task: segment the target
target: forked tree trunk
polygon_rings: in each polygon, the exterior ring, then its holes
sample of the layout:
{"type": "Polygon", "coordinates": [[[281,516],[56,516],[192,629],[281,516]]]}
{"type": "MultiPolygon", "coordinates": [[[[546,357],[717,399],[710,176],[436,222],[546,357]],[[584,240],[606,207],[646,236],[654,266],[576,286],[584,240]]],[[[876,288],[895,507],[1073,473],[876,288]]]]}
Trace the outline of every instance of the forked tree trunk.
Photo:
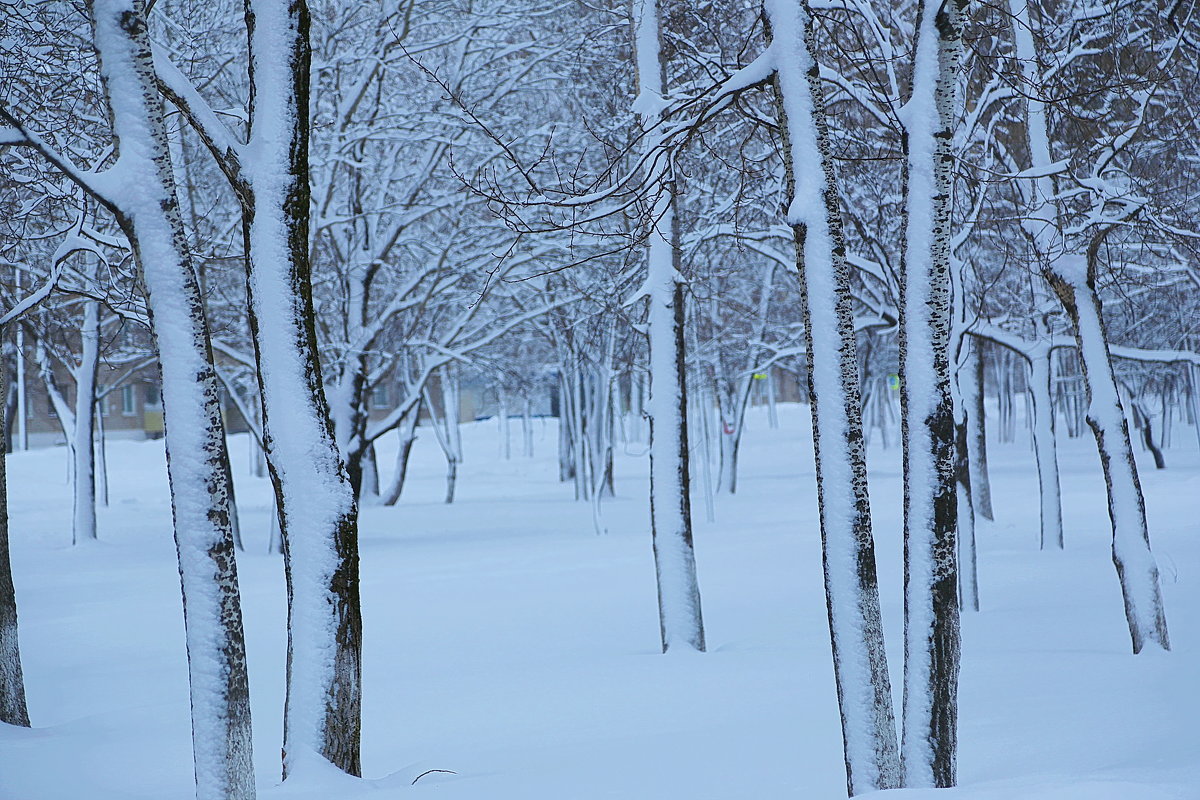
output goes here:
{"type": "Polygon", "coordinates": [[[835,677],[841,715],[848,794],[899,787],[900,768],[880,609],[868,492],[851,284],[834,164],[829,143],[822,85],[813,56],[812,18],[807,3],[796,0],[768,0],[764,3],[776,68],[775,81],[788,190],[787,221],[794,231],[806,344],[827,606],[835,677]]]}
{"type": "Polygon", "coordinates": [[[918,0],[912,93],[904,118],[905,243],[901,282],[900,364],[904,459],[905,669],[902,759],[905,787],[948,787],[956,784],[957,692],[960,652],[957,550],[957,492],[955,476],[955,430],[950,381],[951,298],[950,249],[954,125],[957,119],[957,83],[961,67],[965,0],[918,0]]]}
{"type": "Polygon", "coordinates": [[[235,184],[243,204],[247,239],[249,312],[262,396],[264,442],[280,511],[288,592],[288,671],[283,758],[285,777],[294,754],[304,751],[320,755],[345,772],[360,776],[362,618],[359,598],[357,508],[353,488],[337,448],[318,357],[309,256],[309,168],[308,157],[310,66],[309,14],[305,0],[246,0],[245,13],[250,36],[251,148],[239,164],[235,184]]]}

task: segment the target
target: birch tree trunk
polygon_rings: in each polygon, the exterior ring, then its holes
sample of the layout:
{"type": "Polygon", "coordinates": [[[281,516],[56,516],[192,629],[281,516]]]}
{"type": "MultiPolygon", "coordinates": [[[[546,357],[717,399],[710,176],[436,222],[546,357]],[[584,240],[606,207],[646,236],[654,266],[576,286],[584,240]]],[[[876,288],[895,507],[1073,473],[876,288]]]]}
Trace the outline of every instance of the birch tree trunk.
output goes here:
{"type": "MultiPolygon", "coordinates": [[[[651,526],[657,581],[662,652],[678,647],[704,652],[705,640],[694,556],[690,503],[685,372],[683,283],[679,270],[679,233],[675,210],[674,185],[670,173],[672,166],[659,156],[645,181],[654,202],[647,238],[649,313],[650,385],[648,408],[651,427],[650,474],[651,526]]],[[[634,0],[634,21],[638,95],[635,106],[652,148],[658,136],[651,130],[658,118],[653,108],[666,93],[666,62],[661,49],[661,10],[657,0],[634,0]]]]}
{"type": "Polygon", "coordinates": [[[166,447],[183,601],[190,676],[197,793],[198,800],[247,800],[255,796],[248,683],[232,529],[226,454],[218,388],[202,298],[184,234],[142,0],[93,0],[91,4],[96,42],[120,151],[113,175],[101,174],[103,195],[128,236],[142,271],[162,373],[166,447]]]}
{"type": "Polygon", "coordinates": [[[857,352],[849,271],[836,178],[829,146],[823,90],[812,52],[812,19],[807,3],[791,0],[768,0],[764,2],[775,60],[775,84],[788,188],[787,220],[794,232],[804,321],[823,552],[824,577],[836,684],[840,706],[848,794],[899,787],[900,768],[878,593],[863,437],[857,352]]]}
{"type": "MultiPolygon", "coordinates": [[[[26,702],[19,646],[17,610],[14,584],[12,576],[9,543],[9,523],[6,476],[7,454],[4,447],[0,445],[0,722],[29,728],[30,723],[26,702]]],[[[0,397],[4,396],[6,389],[7,369],[0,368],[0,397]]],[[[0,442],[4,442],[5,426],[4,415],[0,414],[0,442]]],[[[18,353],[19,360],[24,354],[18,353]]]]}
{"type": "Polygon", "coordinates": [[[973,508],[978,515],[990,521],[994,520],[987,457],[983,344],[981,340],[972,337],[966,354],[966,362],[963,368],[965,379],[959,386],[967,416],[967,450],[973,508]]]}
{"type": "Polygon", "coordinates": [[[102,397],[96,404],[93,448],[94,452],[95,476],[95,489],[98,503],[102,507],[109,507],[109,499],[106,437],[103,408],[106,401],[102,397]]]}
{"type": "Polygon", "coordinates": [[[1113,531],[1112,557],[1119,579],[1134,654],[1140,653],[1149,642],[1167,651],[1170,646],[1157,566],[1150,548],[1144,501],[1125,416],[1120,399],[1104,329],[1101,303],[1094,286],[1096,252],[1103,240],[1103,234],[1096,236],[1089,248],[1086,266],[1077,265],[1078,258],[1062,258],[1043,267],[1047,278],[1073,322],[1088,399],[1086,420],[1094,435],[1105,478],[1109,514],[1113,531]]]}
{"type": "Polygon", "coordinates": [[[96,380],[99,361],[99,301],[89,300],[84,303],[84,317],[81,329],[81,356],[79,366],[74,370],[76,387],[73,436],[73,543],[97,539],[95,455],[96,380]]]}
{"type": "Polygon", "coordinates": [[[1059,477],[1055,431],[1054,411],[1051,392],[1051,366],[1052,348],[1048,344],[1038,347],[1028,354],[1030,365],[1030,386],[1034,410],[1033,431],[1034,445],[1039,481],[1040,535],[1040,549],[1062,549],[1064,545],[1059,477]]]}
{"type": "Polygon", "coordinates": [[[957,118],[957,81],[961,69],[963,22],[966,0],[947,0],[943,3],[919,0],[911,97],[904,110],[905,234],[901,282],[900,364],[904,463],[905,665],[902,759],[905,787],[950,787],[956,783],[957,692],[960,652],[957,547],[957,493],[955,477],[955,426],[950,381],[951,298],[950,249],[954,126],[957,118]]]}
{"type": "MultiPolygon", "coordinates": [[[[1062,243],[1054,240],[1054,231],[1061,230],[1054,198],[1057,194],[1049,165],[1053,164],[1045,104],[1033,97],[1027,101],[1025,133],[1032,167],[1047,174],[1035,182],[1037,194],[1026,227],[1043,275],[1072,321],[1087,395],[1086,422],[1093,432],[1104,473],[1113,538],[1112,553],[1121,588],[1134,654],[1139,653],[1149,641],[1166,650],[1170,648],[1157,566],[1150,548],[1144,500],[1113,368],[1096,283],[1098,251],[1111,227],[1106,227],[1093,234],[1084,255],[1065,252],[1062,243]]],[[[1036,70],[1039,63],[1028,8],[1016,0],[1010,0],[1017,53],[1033,86],[1041,82],[1036,70]]]]}

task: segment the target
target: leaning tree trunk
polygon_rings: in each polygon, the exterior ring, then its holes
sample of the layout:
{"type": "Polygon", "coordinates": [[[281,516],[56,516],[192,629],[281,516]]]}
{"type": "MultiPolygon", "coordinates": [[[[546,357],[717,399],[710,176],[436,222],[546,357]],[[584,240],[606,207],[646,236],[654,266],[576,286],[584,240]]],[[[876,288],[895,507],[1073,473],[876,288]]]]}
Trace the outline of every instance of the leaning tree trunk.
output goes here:
{"type": "Polygon", "coordinates": [[[93,0],[92,11],[106,93],[122,102],[111,102],[115,134],[122,148],[106,203],[116,215],[129,239],[142,272],[162,372],[166,449],[182,592],[191,689],[195,769],[198,800],[249,800],[255,796],[247,672],[231,519],[227,461],[218,387],[201,296],[182,224],[142,0],[93,0]]]}
{"type": "Polygon", "coordinates": [[[868,492],[851,284],[834,164],[830,149],[822,86],[812,52],[812,18],[807,3],[796,0],[768,0],[764,3],[776,62],[775,82],[789,198],[787,220],[794,232],[805,333],[823,555],[824,579],[849,795],[900,786],[900,768],[879,601],[868,492]]]}
{"type": "Polygon", "coordinates": [[[1046,277],[1072,320],[1087,391],[1087,422],[1094,435],[1104,473],[1112,531],[1112,557],[1119,579],[1134,654],[1139,653],[1149,642],[1169,651],[1170,646],[1157,566],[1150,548],[1144,501],[1124,412],[1122,408],[1105,332],[1100,300],[1094,288],[1096,252],[1103,240],[1102,233],[1090,245],[1085,264],[1078,264],[1079,258],[1065,258],[1044,267],[1046,277]]]}
{"type": "Polygon", "coordinates": [[[960,650],[956,531],[955,430],[950,381],[951,299],[950,248],[954,124],[957,118],[957,83],[963,54],[962,37],[966,0],[947,0],[944,4],[919,0],[911,98],[904,117],[905,244],[900,285],[900,356],[904,479],[905,653],[902,757],[905,787],[950,787],[956,783],[957,696],[960,650]]]}
{"type": "MultiPolygon", "coordinates": [[[[654,199],[647,237],[647,283],[649,302],[650,395],[648,405],[651,426],[650,477],[651,526],[657,580],[661,641],[663,653],[674,647],[705,651],[705,639],[694,555],[690,507],[685,370],[683,282],[679,270],[679,239],[671,165],[660,155],[645,182],[654,199]]],[[[650,131],[658,118],[651,108],[666,92],[665,60],[661,51],[661,12],[657,0],[637,0],[635,7],[635,53],[639,94],[636,102],[644,129],[650,131]]],[[[648,147],[655,147],[655,133],[648,132],[648,147]]]]}
{"type": "MultiPolygon", "coordinates": [[[[1157,567],[1151,551],[1144,502],[1125,417],[1121,404],[1104,327],[1101,302],[1095,288],[1097,254],[1111,228],[1104,228],[1093,234],[1085,255],[1058,254],[1054,231],[1060,230],[1055,202],[1057,191],[1049,167],[1053,162],[1045,104],[1031,96],[1027,103],[1025,132],[1032,168],[1046,174],[1036,180],[1039,202],[1028,215],[1027,230],[1034,245],[1042,273],[1073,322],[1079,361],[1087,393],[1086,419],[1096,441],[1105,478],[1113,536],[1112,555],[1120,583],[1134,653],[1140,652],[1148,641],[1169,650],[1169,641],[1157,567]]],[[[1039,56],[1030,23],[1028,4],[1010,0],[1016,49],[1028,75],[1034,75],[1039,56]]]]}
{"type": "Polygon", "coordinates": [[[401,495],[406,479],[408,465],[411,452],[416,436],[415,431],[423,403],[419,400],[406,415],[404,419],[397,428],[397,433],[399,440],[396,464],[392,479],[387,489],[382,495],[382,504],[386,506],[392,506],[397,503],[401,495]]]}
{"type": "MultiPolygon", "coordinates": [[[[15,589],[12,577],[9,544],[9,520],[7,500],[6,466],[7,456],[5,448],[0,445],[0,722],[25,727],[30,725],[26,702],[18,638],[18,625],[15,589]]],[[[8,370],[0,365],[0,397],[4,396],[8,370]]],[[[5,424],[4,415],[0,413],[0,442],[4,442],[5,424]]]]}
{"type": "Polygon", "coordinates": [[[360,775],[362,622],[359,594],[357,510],[353,489],[337,448],[319,366],[309,258],[309,208],[308,118],[311,56],[308,9],[304,0],[246,0],[245,10],[250,39],[250,76],[253,89],[250,113],[251,143],[239,173],[247,240],[249,315],[262,394],[264,442],[279,508],[288,592],[288,663],[283,758],[285,776],[298,752],[316,753],[349,774],[360,775]]]}

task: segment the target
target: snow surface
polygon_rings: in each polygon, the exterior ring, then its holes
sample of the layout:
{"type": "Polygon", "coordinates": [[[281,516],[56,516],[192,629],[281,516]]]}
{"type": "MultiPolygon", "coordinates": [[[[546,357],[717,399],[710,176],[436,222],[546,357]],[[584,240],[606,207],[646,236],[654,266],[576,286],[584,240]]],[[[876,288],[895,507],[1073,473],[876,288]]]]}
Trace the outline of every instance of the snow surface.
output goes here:
{"type": "MultiPolygon", "coordinates": [[[[444,462],[433,435],[420,429],[401,506],[363,508],[364,714],[362,781],[304,762],[279,786],[286,635],[282,557],[268,554],[269,482],[248,475],[245,435],[232,437],[247,552],[238,559],[247,629],[260,798],[420,798],[511,800],[840,798],[845,786],[824,600],[808,415],[800,406],[780,405],[780,430],[769,430],[761,407],[748,411],[738,495],[718,497],[716,524],[695,523],[710,653],[675,657],[661,656],[645,487],[644,444],[616,453],[617,498],[605,506],[606,536],[594,536],[589,507],[557,480],[555,420],[535,422],[535,459],[497,460],[497,422],[464,425],[458,502],[444,505],[444,462]]],[[[1200,797],[1200,643],[1200,459],[1189,431],[1177,429],[1165,471],[1142,463],[1143,482],[1175,650],[1132,656],[1111,554],[1104,486],[1091,437],[1059,440],[1067,550],[1038,552],[1037,471],[1023,430],[1016,444],[988,443],[997,524],[979,524],[982,613],[963,616],[959,789],[892,791],[868,797],[991,800],[1188,800],[1200,797]]],[[[0,725],[0,798],[7,800],[191,800],[192,757],[181,607],[161,442],[109,443],[111,507],[100,510],[100,542],[72,549],[63,448],[9,456],[14,568],[32,730],[0,725]]],[[[895,691],[902,663],[901,490],[899,449],[869,453],[883,607],[895,691]]],[[[381,442],[380,464],[393,463],[395,440],[381,442]]]]}

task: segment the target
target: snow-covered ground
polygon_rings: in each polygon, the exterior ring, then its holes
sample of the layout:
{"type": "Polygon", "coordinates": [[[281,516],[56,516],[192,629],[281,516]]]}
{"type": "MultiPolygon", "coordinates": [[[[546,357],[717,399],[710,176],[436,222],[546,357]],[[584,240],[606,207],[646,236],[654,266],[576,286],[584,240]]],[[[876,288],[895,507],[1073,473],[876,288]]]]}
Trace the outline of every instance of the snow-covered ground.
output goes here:
{"type": "MultiPolygon", "coordinates": [[[[248,642],[260,798],[431,797],[467,800],[716,800],[844,797],[844,774],[822,586],[809,423],[803,408],[783,406],[777,431],[753,408],[743,447],[738,495],[719,498],[711,525],[696,501],[696,554],[710,653],[660,655],[643,446],[633,445],[616,459],[617,498],[604,504],[605,535],[594,534],[590,509],[557,481],[555,423],[537,421],[536,458],[499,459],[496,422],[466,425],[456,504],[442,504],[444,463],[431,434],[419,437],[401,506],[362,512],[362,567],[365,640],[363,782],[309,764],[280,786],[286,604],[280,557],[267,554],[269,510],[266,481],[248,476],[245,437],[233,437],[242,528],[249,550],[239,560],[248,642]]],[[[1024,430],[1015,444],[989,445],[996,524],[980,523],[981,614],[965,614],[960,719],[960,788],[949,792],[897,791],[878,797],[1040,800],[1142,800],[1200,798],[1200,460],[1191,430],[1179,427],[1164,472],[1139,462],[1175,650],[1132,657],[1113,565],[1103,483],[1091,439],[1060,439],[1066,552],[1038,552],[1036,470],[1024,430]]],[[[191,748],[182,617],[161,443],[111,442],[109,448],[111,504],[100,515],[100,543],[72,548],[65,453],[59,448],[12,455],[9,464],[13,560],[32,731],[0,725],[0,800],[183,800],[192,797],[191,748]]],[[[898,708],[902,668],[899,451],[870,451],[873,503],[891,667],[898,708]]],[[[394,459],[391,441],[379,453],[386,472],[394,459]]],[[[520,452],[519,423],[513,424],[513,451],[520,452]]]]}

